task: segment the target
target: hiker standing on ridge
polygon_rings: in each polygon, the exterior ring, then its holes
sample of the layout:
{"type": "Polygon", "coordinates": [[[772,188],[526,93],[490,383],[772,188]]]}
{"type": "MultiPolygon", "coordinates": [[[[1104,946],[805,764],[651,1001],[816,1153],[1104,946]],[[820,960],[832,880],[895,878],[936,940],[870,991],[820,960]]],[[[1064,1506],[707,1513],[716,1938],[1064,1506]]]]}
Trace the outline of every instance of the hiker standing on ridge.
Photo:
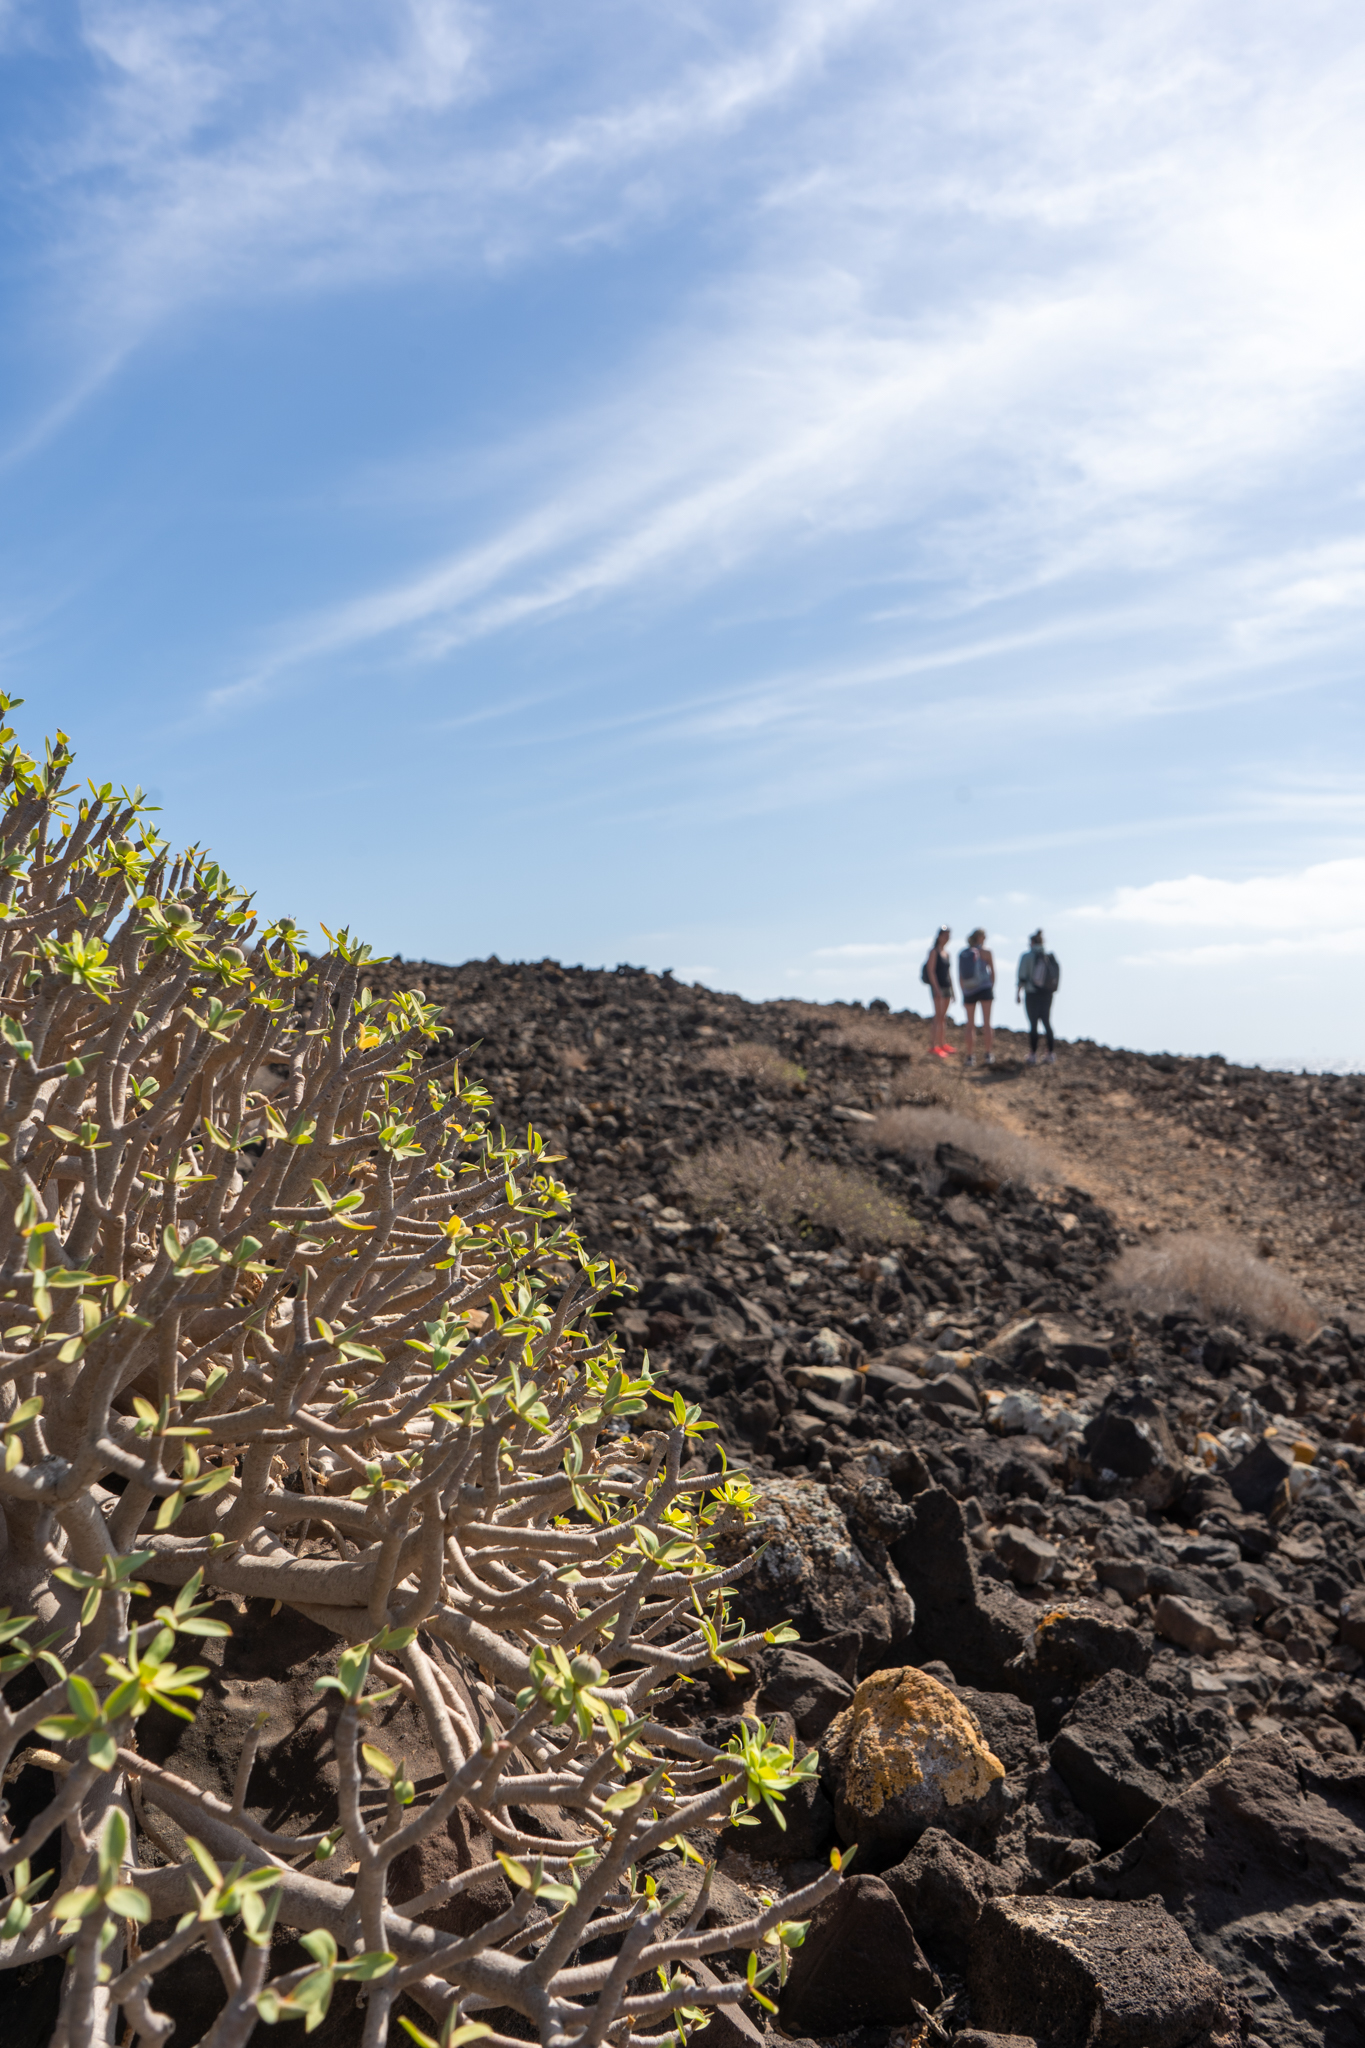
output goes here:
{"type": "Polygon", "coordinates": [[[1038,1030],[1041,1022],[1046,1035],[1046,1063],[1055,1064],[1055,1044],[1051,1021],[1052,998],[1060,983],[1060,969],[1055,955],[1045,949],[1044,932],[1040,928],[1031,936],[1029,949],[1020,957],[1017,973],[1016,1002],[1023,996],[1030,1027],[1030,1047],[1026,1065],[1037,1065],[1038,1030]]]}
{"type": "Polygon", "coordinates": [[[979,1003],[982,1013],[985,1064],[993,1065],[993,1034],[991,1017],[994,989],[994,957],[985,945],[986,935],[984,929],[978,928],[969,934],[958,960],[959,983],[966,1014],[966,1066],[975,1064],[975,1012],[979,1003]]]}
{"type": "Polygon", "coordinates": [[[955,1050],[947,1042],[947,1011],[953,999],[953,983],[948,945],[951,935],[949,927],[940,927],[921,971],[921,979],[930,988],[934,1006],[934,1024],[930,1051],[941,1057],[951,1057],[955,1050]]]}

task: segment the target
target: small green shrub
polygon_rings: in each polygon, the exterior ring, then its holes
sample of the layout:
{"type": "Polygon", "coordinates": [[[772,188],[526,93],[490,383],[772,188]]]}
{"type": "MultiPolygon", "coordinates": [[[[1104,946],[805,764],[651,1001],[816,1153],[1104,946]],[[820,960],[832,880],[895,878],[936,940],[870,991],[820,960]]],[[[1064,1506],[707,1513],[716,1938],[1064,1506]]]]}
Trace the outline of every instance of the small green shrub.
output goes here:
{"type": "Polygon", "coordinates": [[[765,1736],[721,1752],[654,1719],[654,1703],[715,1663],[731,1667],[750,1645],[711,1552],[715,1525],[747,1517],[745,1483],[705,1474],[700,1415],[625,1368],[592,1319],[617,1276],[594,1263],[570,1225],[568,1196],[534,1132],[509,1142],[480,1087],[431,1055],[437,1012],[413,992],[372,999],[364,949],[341,930],[315,962],[289,919],[259,929],[249,901],[199,849],[174,857],[137,796],[75,783],[64,737],[33,761],[6,727],[0,738],[0,1431],[3,1438],[0,1678],[23,1681],[0,1706],[0,1771],[36,1741],[58,1789],[28,1827],[0,1834],[0,1971],[66,1953],[60,2048],[170,2032],[154,2003],[157,1973],[202,1941],[225,1981],[212,2048],[244,2044],[259,2018],[318,2020],[340,1980],[363,1986],[365,2048],[387,2041],[394,2000],[407,1991],[457,2043],[489,2030],[477,2011],[508,2008],[545,2042],[663,2042],[747,1990],[688,1974],[706,1954],[740,1947],[782,1959],[834,1872],[736,1928],[680,1931],[641,1862],[776,1795],[806,1768],[765,1736]],[[272,1833],[248,1811],[254,1732],[237,1760],[233,1801],[188,1786],[138,1753],[136,1724],[152,1707],[191,1718],[208,1674],[183,1647],[228,1629],[207,1607],[221,1593],[265,1597],[325,1624],[343,1648],[325,1697],[335,1707],[342,1827],[319,1840],[272,1833]],[[443,1935],[385,1896],[394,1863],[460,1807],[498,1847],[467,1881],[503,1871],[515,1893],[512,1909],[462,1941],[443,1935]],[[419,1709],[442,1775],[420,1791],[366,1732],[394,1685],[419,1709]],[[312,1963],[270,1980],[272,1925],[302,1932],[312,1963]],[[144,1821],[191,1848],[157,1868],[138,1849],[144,1821]],[[177,1920],[176,1930],[140,1954],[124,1941],[129,1923],[177,1920]],[[57,1836],[66,1851],[59,1885],[32,1873],[57,1836]],[[540,1808],[570,1821],[539,1833],[523,1816],[540,1808]],[[163,1598],[140,1631],[129,1604],[163,1598]],[[221,1929],[241,1922],[240,1963],[221,1929]]]}

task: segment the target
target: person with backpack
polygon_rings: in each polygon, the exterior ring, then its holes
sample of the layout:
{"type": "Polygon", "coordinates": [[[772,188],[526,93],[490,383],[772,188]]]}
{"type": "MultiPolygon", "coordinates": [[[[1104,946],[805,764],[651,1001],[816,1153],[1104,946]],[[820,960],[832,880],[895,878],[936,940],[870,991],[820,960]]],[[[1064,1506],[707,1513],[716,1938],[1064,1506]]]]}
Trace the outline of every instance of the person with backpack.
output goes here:
{"type": "Polygon", "coordinates": [[[1060,984],[1060,968],[1055,955],[1045,948],[1044,932],[1040,929],[1031,936],[1029,948],[1020,958],[1017,974],[1016,1001],[1023,999],[1030,1025],[1030,1048],[1026,1064],[1036,1066],[1039,1026],[1043,1026],[1046,1037],[1046,1063],[1055,1064],[1055,1044],[1051,1021],[1052,999],[1060,984]]]}
{"type": "Polygon", "coordinates": [[[968,935],[967,943],[959,953],[958,966],[960,989],[966,1013],[966,1066],[975,1064],[975,1016],[977,1005],[981,1007],[985,1064],[993,1065],[992,1007],[994,988],[994,957],[985,945],[986,933],[981,927],[968,935]]]}
{"type": "Polygon", "coordinates": [[[934,1025],[930,1051],[943,1058],[952,1056],[956,1050],[947,1043],[947,1013],[954,994],[948,945],[951,935],[949,928],[941,926],[921,970],[921,979],[930,989],[934,1006],[934,1025]]]}

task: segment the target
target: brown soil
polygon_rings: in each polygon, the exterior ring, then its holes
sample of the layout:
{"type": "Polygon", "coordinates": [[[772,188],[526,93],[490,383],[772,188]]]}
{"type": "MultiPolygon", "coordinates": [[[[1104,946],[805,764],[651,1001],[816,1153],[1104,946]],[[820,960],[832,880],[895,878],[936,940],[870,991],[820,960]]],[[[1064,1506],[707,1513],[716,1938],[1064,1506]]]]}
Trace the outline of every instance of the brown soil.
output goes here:
{"type": "MultiPolygon", "coordinates": [[[[1137,1235],[1194,1228],[1232,1234],[1291,1274],[1317,1299],[1349,1309],[1365,1308],[1365,1224],[1359,1197],[1365,1181],[1365,1080],[1332,1075],[1312,1076],[1234,1067],[1218,1059],[1153,1058],[1084,1042],[1059,1043],[1056,1066],[1026,1067],[1027,1033],[996,1030],[996,1067],[966,1069],[962,1053],[943,1061],[929,1056],[930,1025],[921,1019],[896,1017],[883,1022],[903,1032],[911,1050],[911,1066],[888,1060],[885,1082],[894,1100],[937,1103],[1031,1139],[1050,1157],[1062,1182],[1083,1188],[1110,1209],[1121,1227],[1137,1235]]],[[[834,1013],[861,1021],[863,1012],[834,1013]]]]}

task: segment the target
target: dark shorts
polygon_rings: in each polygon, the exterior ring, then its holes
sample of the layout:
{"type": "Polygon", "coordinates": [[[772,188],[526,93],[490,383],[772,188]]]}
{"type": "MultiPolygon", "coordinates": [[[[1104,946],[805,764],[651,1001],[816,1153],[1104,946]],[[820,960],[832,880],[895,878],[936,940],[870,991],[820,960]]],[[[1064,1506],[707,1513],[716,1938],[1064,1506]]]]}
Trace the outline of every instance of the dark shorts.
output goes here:
{"type": "Polygon", "coordinates": [[[978,1005],[990,1005],[994,999],[994,989],[992,985],[988,989],[971,992],[964,991],[962,999],[965,1007],[970,1011],[978,1005]]]}

